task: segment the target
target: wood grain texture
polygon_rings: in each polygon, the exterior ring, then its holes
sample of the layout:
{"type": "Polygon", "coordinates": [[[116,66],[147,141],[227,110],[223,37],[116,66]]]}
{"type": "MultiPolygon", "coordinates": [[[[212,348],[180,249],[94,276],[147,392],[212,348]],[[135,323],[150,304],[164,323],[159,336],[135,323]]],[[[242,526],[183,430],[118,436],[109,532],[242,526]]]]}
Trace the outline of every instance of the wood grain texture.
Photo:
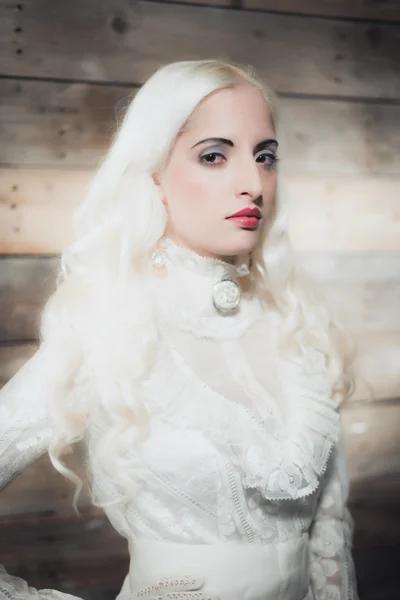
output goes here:
{"type": "MultiPolygon", "coordinates": [[[[34,342],[30,343],[0,346],[0,389],[10,380],[25,363],[30,358],[31,358],[38,348],[38,344],[34,342]]],[[[1,504],[2,497],[0,493],[0,506],[1,504]]]]}
{"type": "Polygon", "coordinates": [[[105,86],[34,81],[18,81],[3,78],[0,82],[0,136],[3,152],[0,151],[0,163],[13,164],[29,164],[39,166],[51,164],[63,167],[73,164],[79,168],[96,165],[106,150],[121,116],[133,92],[131,88],[123,88],[116,86],[105,86]]]}
{"type": "Polygon", "coordinates": [[[0,265],[0,341],[21,340],[33,340],[38,338],[39,325],[41,311],[47,299],[55,288],[59,259],[51,257],[46,258],[28,257],[1,257],[0,265]]]}
{"type": "Polygon", "coordinates": [[[342,18],[369,19],[376,21],[400,21],[400,8],[396,2],[388,2],[377,0],[353,0],[350,2],[346,0],[301,0],[301,3],[297,0],[242,0],[242,6],[246,9],[257,9],[263,11],[274,11],[307,15],[311,15],[342,18]]]}
{"type": "Polygon", "coordinates": [[[162,64],[177,60],[219,57],[254,65],[277,91],[313,94],[400,98],[399,66],[397,59],[400,43],[400,29],[390,24],[339,21],[209,7],[123,0],[53,2],[49,0],[21,0],[19,11],[6,0],[0,0],[0,53],[3,57],[3,74],[10,75],[104,81],[122,81],[141,84],[162,64]]]}
{"type": "Polygon", "coordinates": [[[34,587],[55,589],[92,600],[106,598],[102,594],[109,590],[114,592],[111,597],[115,598],[121,587],[124,578],[128,570],[128,554],[126,541],[113,528],[105,516],[97,509],[85,510],[80,519],[72,510],[63,514],[36,515],[22,516],[2,522],[0,540],[0,560],[11,574],[21,577],[34,587]]]}
{"type": "Polygon", "coordinates": [[[396,402],[390,403],[381,402],[377,403],[349,403],[341,412],[344,431],[347,433],[345,439],[347,454],[349,475],[352,480],[360,479],[361,480],[374,477],[391,476],[400,480],[400,397],[396,402]]]}
{"type": "MultiPolygon", "coordinates": [[[[400,252],[400,178],[361,177],[341,179],[333,176],[283,174],[286,198],[289,205],[289,233],[293,246],[297,252],[311,252],[340,254],[392,252],[400,252]]],[[[59,254],[72,238],[72,216],[75,209],[83,199],[88,185],[94,172],[89,170],[45,169],[0,169],[0,254],[59,254]]]]}
{"type": "Polygon", "coordinates": [[[400,178],[391,178],[365,177],[349,178],[315,176],[287,175],[285,185],[289,206],[289,231],[292,244],[298,252],[350,253],[368,253],[368,258],[373,253],[400,252],[400,178]]]}
{"type": "Polygon", "coordinates": [[[400,106],[387,106],[379,103],[351,102],[327,100],[315,100],[282,98],[280,102],[281,112],[281,124],[278,132],[282,165],[287,173],[299,175],[312,174],[327,175],[339,177],[378,175],[388,177],[398,177],[400,172],[398,158],[392,157],[392,151],[399,152],[400,144],[396,123],[400,122],[400,106]]]}
{"type": "MultiPolygon", "coordinates": [[[[354,554],[355,558],[356,572],[360,574],[358,579],[361,600],[398,600],[398,566],[400,562],[400,552],[396,546],[390,546],[383,543],[379,546],[363,548],[357,547],[354,554]]],[[[372,507],[368,506],[363,512],[363,524],[370,539],[376,524],[382,526],[384,536],[391,531],[391,524],[400,522],[398,510],[393,510],[389,514],[385,506],[372,507]],[[374,523],[372,527],[368,523],[374,523]]],[[[364,488],[366,494],[369,490],[369,485],[364,488]]],[[[379,481],[375,485],[379,486],[379,481]]]]}
{"type": "Polygon", "coordinates": [[[1,169],[0,174],[0,253],[7,254],[59,254],[72,239],[72,218],[74,210],[83,199],[88,184],[93,174],[91,171],[67,170],[25,169],[1,169]]]}
{"type": "Polygon", "coordinates": [[[365,332],[400,331],[400,313],[399,309],[400,295],[400,253],[388,253],[351,255],[304,253],[299,256],[302,264],[307,272],[316,283],[325,300],[333,312],[338,314],[344,325],[354,332],[365,332]]]}
{"type": "Polygon", "coordinates": [[[360,332],[353,335],[356,351],[356,356],[354,364],[354,368],[356,379],[356,386],[352,400],[368,400],[373,401],[386,398],[395,398],[400,397],[400,330],[395,331],[371,332],[366,333],[360,332]]]}
{"type": "MultiPolygon", "coordinates": [[[[30,514],[53,515],[68,514],[72,512],[74,491],[74,486],[55,470],[47,454],[46,454],[28,466],[0,495],[0,518],[13,518],[19,515],[30,514]]],[[[80,497],[78,503],[79,511],[84,511],[91,507],[92,503],[88,491],[87,481],[82,464],[77,457],[72,459],[68,457],[67,463],[82,479],[85,484],[85,488],[80,497]]]]}
{"type": "MultiPolygon", "coordinates": [[[[135,92],[135,88],[86,84],[80,84],[18,80],[0,78],[0,165],[69,168],[91,168],[97,165],[106,152],[113,134],[123,117],[124,112],[135,92]]],[[[400,171],[400,143],[396,125],[400,120],[400,105],[388,105],[379,102],[373,103],[291,98],[281,97],[280,102],[280,130],[278,134],[281,147],[282,168],[288,173],[297,175],[318,174],[328,176],[373,176],[397,177],[400,171]]]]}
{"type": "MultiPolygon", "coordinates": [[[[211,7],[220,7],[239,8],[242,3],[242,0],[179,0],[179,4],[198,5],[203,5],[211,7]]],[[[171,0],[157,0],[167,4],[171,4],[171,0]]]]}

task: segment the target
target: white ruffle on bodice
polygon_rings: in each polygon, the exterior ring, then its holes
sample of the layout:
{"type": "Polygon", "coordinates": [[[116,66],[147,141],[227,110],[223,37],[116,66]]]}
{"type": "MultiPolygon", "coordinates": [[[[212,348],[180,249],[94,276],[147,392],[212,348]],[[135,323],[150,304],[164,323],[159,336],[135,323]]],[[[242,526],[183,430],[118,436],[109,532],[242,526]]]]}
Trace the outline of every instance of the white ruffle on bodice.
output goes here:
{"type": "MultiPolygon", "coordinates": [[[[128,540],[132,559],[131,568],[121,593],[121,600],[132,598],[140,586],[154,583],[154,577],[170,569],[177,573],[182,565],[207,581],[205,588],[219,595],[222,600],[289,600],[316,599],[353,600],[357,597],[351,557],[351,519],[346,507],[347,485],[338,411],[332,400],[325,358],[321,352],[309,348],[300,364],[281,356],[277,350],[279,317],[267,303],[249,291],[242,290],[240,305],[233,315],[220,315],[212,304],[212,286],[226,274],[242,283],[235,265],[201,257],[168,241],[165,251],[167,258],[166,270],[155,273],[149,282],[160,334],[160,341],[153,368],[142,386],[142,397],[150,416],[150,435],[127,452],[133,458],[130,474],[139,485],[135,499],[125,506],[113,505],[106,509],[111,522],[128,540]],[[214,565],[232,556],[232,565],[217,572],[214,565]],[[266,564],[254,558],[266,555],[266,564]]],[[[94,465],[94,486],[99,499],[105,502],[111,501],[117,492],[94,465]]],[[[47,433],[40,444],[25,447],[25,460],[11,458],[19,465],[45,448],[47,433]]],[[[8,452],[19,453],[2,423],[0,439],[9,439],[8,452]]],[[[18,443],[24,435],[19,422],[18,443]]],[[[16,430],[9,415],[9,431],[16,430]]],[[[37,374],[42,372],[41,362],[37,361],[37,374]]],[[[19,403],[19,392],[12,400],[19,403]]]]}

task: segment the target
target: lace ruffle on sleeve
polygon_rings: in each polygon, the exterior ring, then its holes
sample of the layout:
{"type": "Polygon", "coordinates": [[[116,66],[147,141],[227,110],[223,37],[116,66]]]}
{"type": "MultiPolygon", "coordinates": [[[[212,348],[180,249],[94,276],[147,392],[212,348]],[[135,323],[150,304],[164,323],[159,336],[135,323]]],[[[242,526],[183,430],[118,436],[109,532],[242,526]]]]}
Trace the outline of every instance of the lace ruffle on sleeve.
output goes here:
{"type": "Polygon", "coordinates": [[[0,565],[0,600],[82,600],[75,596],[55,590],[47,589],[38,590],[30,586],[22,579],[8,574],[2,565],[0,565]]]}
{"type": "Polygon", "coordinates": [[[325,475],[324,484],[311,530],[310,553],[311,579],[315,600],[358,600],[356,578],[352,554],[353,521],[347,506],[348,492],[349,488],[343,440],[341,440],[332,455],[325,475]]]}
{"type": "MultiPolygon", "coordinates": [[[[36,353],[0,391],[0,490],[5,488],[26,467],[46,452],[52,435],[52,430],[47,409],[47,397],[49,386],[49,362],[47,358],[51,350],[43,344],[36,353]]],[[[0,600],[78,600],[74,596],[53,590],[38,590],[29,586],[24,580],[7,573],[4,567],[0,564],[0,600]]]]}

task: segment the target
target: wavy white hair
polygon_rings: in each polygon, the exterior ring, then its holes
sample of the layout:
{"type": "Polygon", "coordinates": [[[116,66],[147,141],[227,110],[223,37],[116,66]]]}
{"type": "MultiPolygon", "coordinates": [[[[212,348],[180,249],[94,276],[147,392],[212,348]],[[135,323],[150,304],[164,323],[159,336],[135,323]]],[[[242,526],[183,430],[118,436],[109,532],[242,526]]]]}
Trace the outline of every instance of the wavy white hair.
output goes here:
{"type": "MultiPolygon", "coordinates": [[[[135,486],[129,474],[126,450],[147,432],[147,415],[140,398],[140,381],[151,367],[159,336],[144,283],[149,267],[151,254],[165,229],[167,216],[152,178],[167,162],[176,137],[199,103],[214,91],[249,83],[260,90],[270,110],[279,138],[280,126],[275,95],[251,70],[217,60],[175,62],[158,70],[137,93],[127,109],[122,123],[74,219],[75,233],[74,241],[62,254],[60,277],[57,288],[44,309],[41,330],[42,340],[52,348],[53,387],[51,391],[50,408],[58,430],[50,446],[49,454],[54,467],[76,484],[75,502],[81,487],[81,479],[65,465],[61,457],[72,444],[83,441],[88,453],[87,469],[93,473],[100,465],[103,475],[117,485],[121,493],[114,502],[125,502],[134,494],[135,486]]],[[[349,346],[341,328],[332,320],[323,303],[319,302],[296,262],[289,243],[287,229],[287,209],[280,179],[273,214],[268,228],[252,254],[251,280],[261,294],[266,294],[283,317],[281,350],[296,347],[299,360],[305,347],[311,345],[323,351],[327,358],[334,399],[341,403],[353,387],[349,346]]],[[[96,495],[93,491],[93,502],[102,505],[96,495]]],[[[92,491],[97,487],[92,476],[92,491]]]]}

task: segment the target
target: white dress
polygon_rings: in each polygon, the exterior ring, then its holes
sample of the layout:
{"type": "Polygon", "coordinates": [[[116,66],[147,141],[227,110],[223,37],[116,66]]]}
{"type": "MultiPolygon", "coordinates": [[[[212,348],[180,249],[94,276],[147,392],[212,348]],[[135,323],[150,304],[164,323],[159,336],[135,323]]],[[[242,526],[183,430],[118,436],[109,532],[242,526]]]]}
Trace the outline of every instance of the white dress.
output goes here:
{"type": "MultiPolygon", "coordinates": [[[[331,398],[324,357],[315,350],[308,351],[303,368],[277,355],[275,337],[277,317],[248,292],[243,293],[237,313],[225,316],[218,313],[212,303],[212,287],[226,273],[235,276],[235,267],[214,259],[203,259],[196,254],[172,245],[167,248],[167,277],[154,276],[153,281],[161,339],[152,372],[143,385],[143,395],[150,417],[150,436],[132,450],[132,475],[140,486],[134,500],[124,507],[112,506],[105,510],[113,526],[127,538],[131,557],[130,568],[118,599],[128,600],[133,593],[163,576],[185,572],[205,579],[205,589],[225,600],[354,600],[358,599],[351,551],[352,521],[346,506],[348,487],[338,411],[331,398]]],[[[41,348],[0,393],[0,487],[5,487],[23,468],[46,451],[51,434],[51,422],[46,407],[46,347],[41,348]]],[[[0,569],[0,599],[69,598],[60,592],[39,592],[0,569]]],[[[95,467],[94,489],[101,500],[109,500],[114,494],[95,467]]]]}

